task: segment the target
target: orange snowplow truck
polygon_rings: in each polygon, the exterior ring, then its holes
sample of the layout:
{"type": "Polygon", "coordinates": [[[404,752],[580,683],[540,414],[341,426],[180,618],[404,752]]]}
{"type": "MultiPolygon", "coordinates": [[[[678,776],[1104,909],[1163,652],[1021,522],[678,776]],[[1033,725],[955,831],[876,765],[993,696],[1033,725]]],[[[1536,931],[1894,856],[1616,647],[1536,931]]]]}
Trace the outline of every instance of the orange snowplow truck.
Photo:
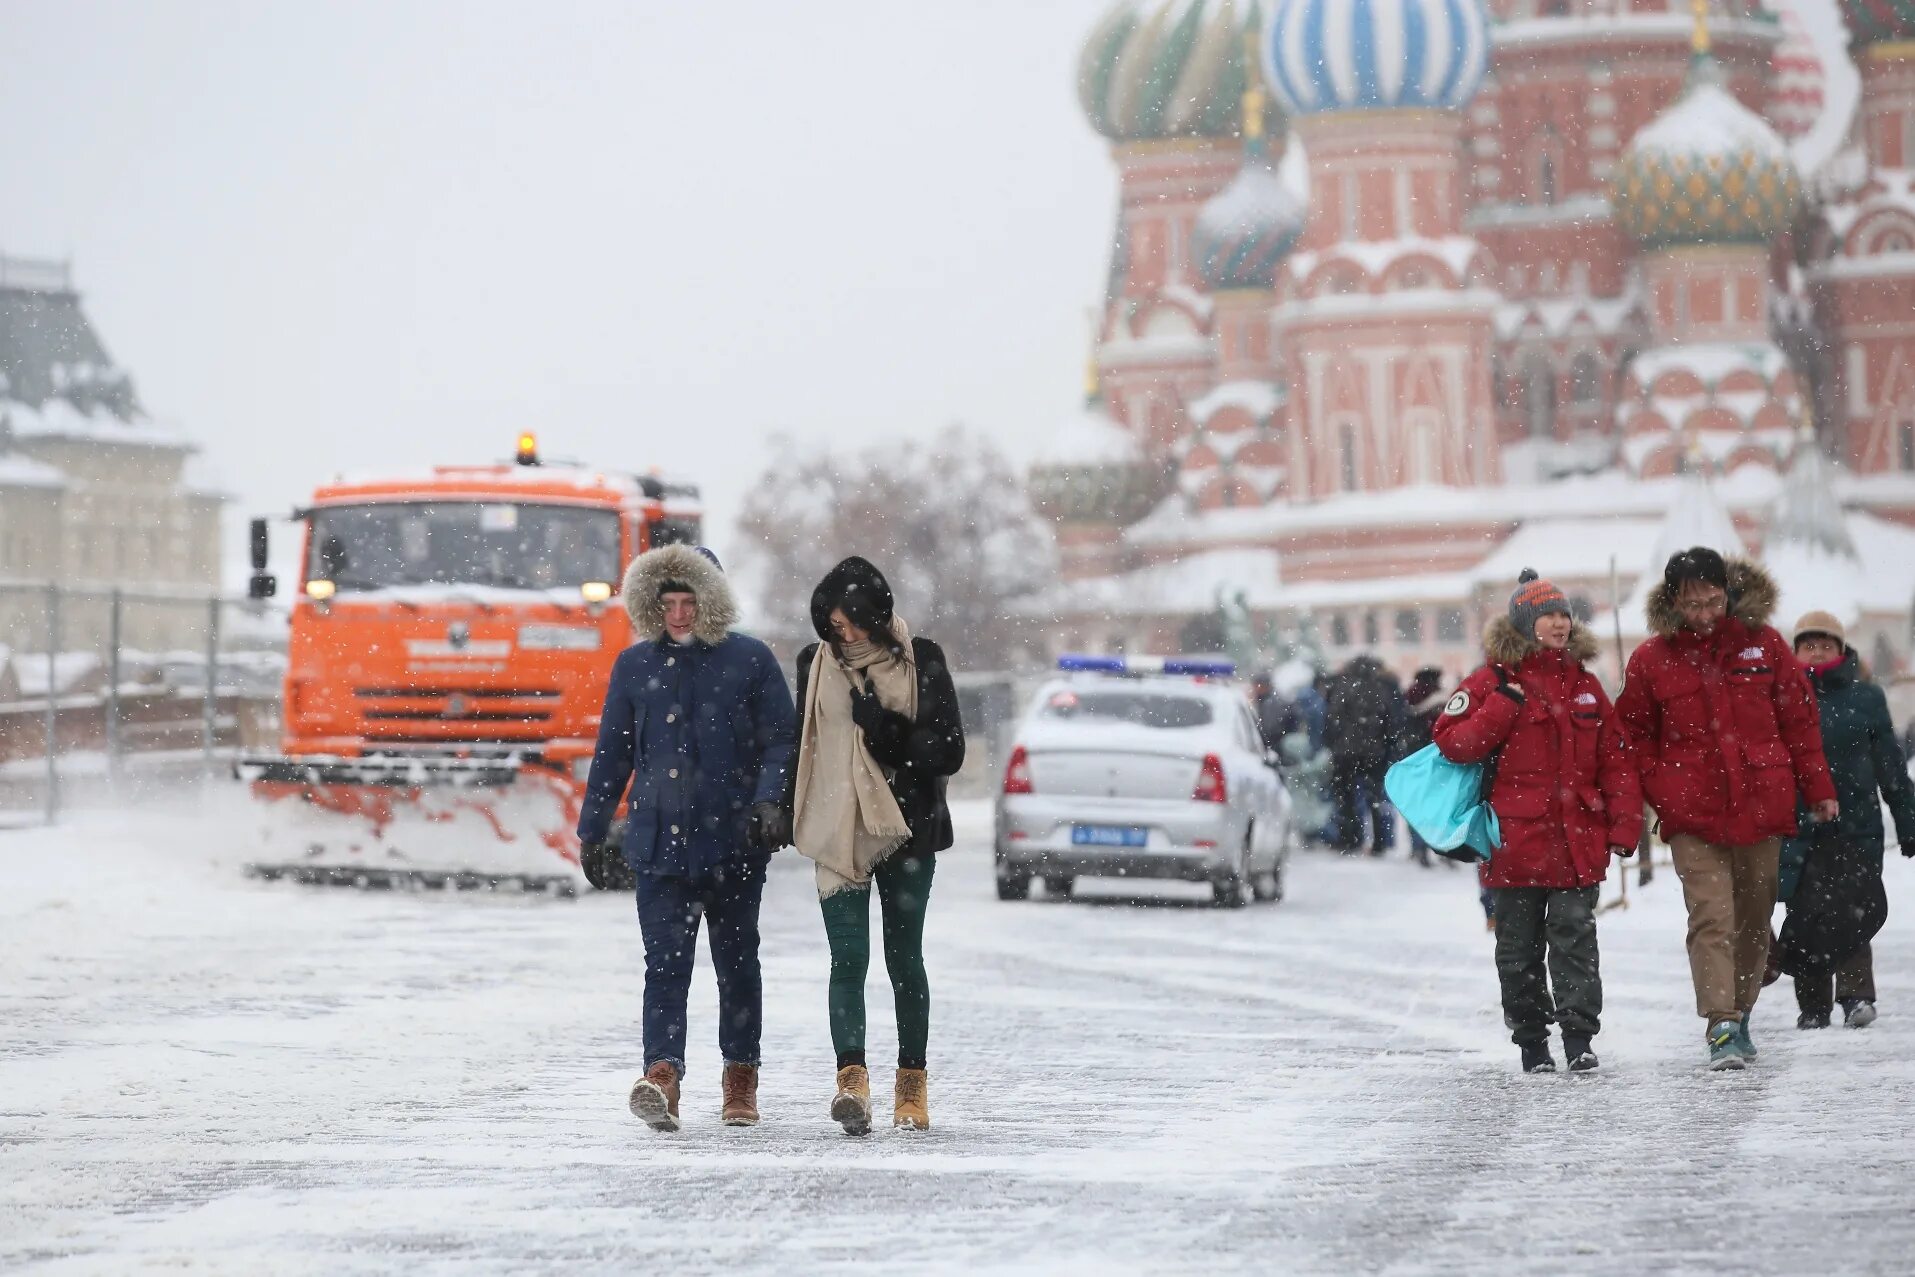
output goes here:
{"type": "MultiPolygon", "coordinates": [[[[653,545],[699,540],[701,515],[697,489],[646,476],[540,461],[536,440],[527,434],[510,464],[441,467],[416,475],[341,481],[322,487],[294,518],[303,528],[301,570],[291,609],[281,751],[239,759],[235,772],[262,802],[263,840],[278,852],[247,866],[254,876],[360,886],[511,887],[573,894],[581,882],[574,831],[612,662],[631,640],[630,621],[617,595],[627,563],[653,545]]],[[[253,598],[272,597],[267,520],[252,525],[253,598]]]]}

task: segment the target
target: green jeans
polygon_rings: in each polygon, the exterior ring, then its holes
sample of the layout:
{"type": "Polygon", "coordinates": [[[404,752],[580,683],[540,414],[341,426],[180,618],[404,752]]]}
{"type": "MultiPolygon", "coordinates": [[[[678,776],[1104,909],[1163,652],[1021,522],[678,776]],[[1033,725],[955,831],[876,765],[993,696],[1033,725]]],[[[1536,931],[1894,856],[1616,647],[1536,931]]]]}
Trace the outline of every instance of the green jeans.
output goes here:
{"type": "MultiPolygon", "coordinates": [[[[886,967],[893,988],[899,1039],[899,1068],[926,1068],[930,997],[922,950],[923,927],[935,866],[934,856],[899,853],[880,863],[873,876],[880,899],[886,967]]],[[[832,958],[828,1000],[831,1030],[840,1068],[853,1064],[863,1065],[866,1027],[865,984],[870,958],[870,887],[842,890],[820,901],[832,958]]]]}

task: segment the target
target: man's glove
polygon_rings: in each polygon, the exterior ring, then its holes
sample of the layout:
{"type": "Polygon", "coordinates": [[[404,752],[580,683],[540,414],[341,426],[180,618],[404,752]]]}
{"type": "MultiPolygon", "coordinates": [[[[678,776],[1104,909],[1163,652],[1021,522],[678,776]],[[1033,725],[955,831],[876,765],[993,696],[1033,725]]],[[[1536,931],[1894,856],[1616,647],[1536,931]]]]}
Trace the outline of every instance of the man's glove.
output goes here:
{"type": "Polygon", "coordinates": [[[616,842],[603,841],[580,844],[580,866],[589,884],[596,890],[608,890],[612,888],[617,862],[622,861],[622,850],[616,842]]]}
{"type": "Polygon", "coordinates": [[[754,847],[765,852],[774,852],[789,844],[790,838],[789,822],[781,805],[776,802],[764,801],[753,804],[747,815],[747,839],[754,847]]]}
{"type": "Polygon", "coordinates": [[[1618,844],[1611,844],[1610,849],[1612,856],[1626,859],[1635,856],[1636,848],[1632,846],[1628,847],[1618,844]]]}
{"type": "Polygon", "coordinates": [[[1495,667],[1495,673],[1498,680],[1497,692],[1508,697],[1520,705],[1525,704],[1525,696],[1521,687],[1510,679],[1505,669],[1499,665],[1495,667]]]}
{"type": "Polygon", "coordinates": [[[1906,858],[1915,858],[1915,840],[1908,840],[1900,843],[1901,854],[1906,858]]]}

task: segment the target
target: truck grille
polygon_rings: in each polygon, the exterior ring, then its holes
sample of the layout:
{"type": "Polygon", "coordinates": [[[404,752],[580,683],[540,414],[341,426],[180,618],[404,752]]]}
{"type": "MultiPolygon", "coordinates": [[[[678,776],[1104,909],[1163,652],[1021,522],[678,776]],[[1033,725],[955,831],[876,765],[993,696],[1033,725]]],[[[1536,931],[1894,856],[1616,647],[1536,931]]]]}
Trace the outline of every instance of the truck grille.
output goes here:
{"type": "Polygon", "coordinates": [[[560,689],[542,688],[459,687],[435,686],[431,687],[363,687],[354,689],[354,697],[360,702],[359,715],[367,723],[428,724],[447,726],[495,724],[535,725],[552,719],[554,704],[563,696],[560,689]]]}

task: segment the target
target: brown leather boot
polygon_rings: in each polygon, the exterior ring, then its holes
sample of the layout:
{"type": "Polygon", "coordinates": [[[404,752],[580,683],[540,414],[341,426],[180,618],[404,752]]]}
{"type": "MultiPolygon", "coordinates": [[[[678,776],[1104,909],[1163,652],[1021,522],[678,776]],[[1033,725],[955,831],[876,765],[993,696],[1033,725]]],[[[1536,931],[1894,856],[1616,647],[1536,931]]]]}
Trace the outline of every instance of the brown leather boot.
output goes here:
{"type": "Polygon", "coordinates": [[[658,1061],[634,1084],[629,1101],[630,1111],[656,1131],[675,1131],[679,1129],[680,1078],[676,1068],[668,1061],[658,1061]]]}
{"type": "Polygon", "coordinates": [[[928,1111],[928,1087],[926,1070],[899,1068],[896,1075],[894,1110],[894,1127],[905,1129],[928,1130],[930,1126],[928,1111]]]}
{"type": "Polygon", "coordinates": [[[721,1117],[726,1126],[755,1126],[761,1120],[756,1104],[758,1068],[753,1065],[726,1063],[722,1079],[723,1106],[721,1117]]]}
{"type": "Polygon", "coordinates": [[[830,1108],[831,1119],[839,1122],[847,1135],[866,1135],[871,1130],[871,1113],[868,1072],[864,1066],[849,1065],[837,1071],[837,1091],[830,1108]]]}

